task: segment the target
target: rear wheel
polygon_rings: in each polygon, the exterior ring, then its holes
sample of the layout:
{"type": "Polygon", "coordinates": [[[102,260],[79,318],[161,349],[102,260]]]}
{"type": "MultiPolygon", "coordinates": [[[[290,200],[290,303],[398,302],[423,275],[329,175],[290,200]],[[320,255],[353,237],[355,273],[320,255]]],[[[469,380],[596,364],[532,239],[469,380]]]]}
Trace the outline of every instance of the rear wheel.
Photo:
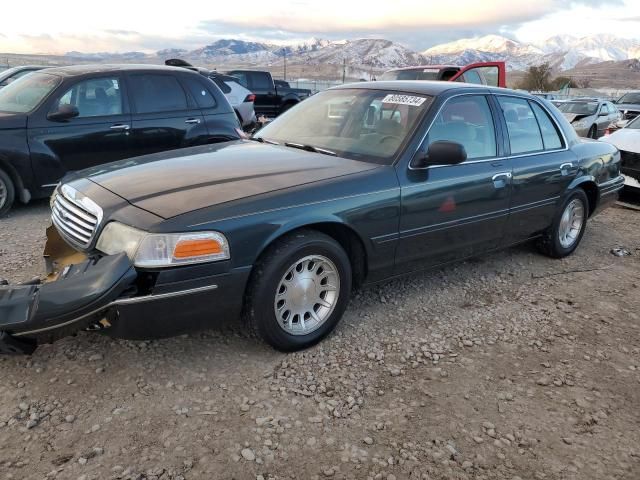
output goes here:
{"type": "Polygon", "coordinates": [[[315,344],[332,331],[340,320],[347,306],[351,289],[351,265],[345,252],[339,244],[329,236],[310,230],[300,230],[277,241],[256,264],[249,289],[247,316],[250,326],[260,337],[276,349],[284,351],[295,351],[315,344]]]}
{"type": "Polygon", "coordinates": [[[596,125],[592,125],[588,133],[588,138],[595,139],[597,139],[597,127],[596,125]]]}
{"type": "Polygon", "coordinates": [[[561,258],[570,255],[578,246],[584,234],[589,210],[589,205],[587,195],[583,190],[579,188],[572,192],[565,201],[557,213],[551,226],[539,241],[538,246],[541,252],[553,258],[561,258]]]}
{"type": "Polygon", "coordinates": [[[15,197],[15,188],[13,182],[9,176],[4,170],[0,169],[0,217],[4,216],[10,209],[14,201],[15,197]]]}

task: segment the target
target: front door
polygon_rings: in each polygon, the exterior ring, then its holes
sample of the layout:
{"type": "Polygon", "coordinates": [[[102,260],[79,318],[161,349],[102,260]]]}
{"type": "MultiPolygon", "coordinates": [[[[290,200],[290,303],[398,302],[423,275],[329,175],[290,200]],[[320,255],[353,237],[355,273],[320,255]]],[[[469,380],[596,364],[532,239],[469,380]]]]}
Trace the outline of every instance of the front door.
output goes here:
{"type": "Polygon", "coordinates": [[[503,112],[508,139],[507,145],[510,149],[510,157],[513,169],[513,186],[510,216],[507,237],[507,243],[513,243],[527,239],[540,233],[550,226],[562,196],[578,171],[578,160],[574,153],[568,149],[560,129],[547,110],[538,101],[506,96],[498,96],[498,102],[503,112]]]}
{"type": "Polygon", "coordinates": [[[63,91],[50,105],[47,112],[57,110],[60,105],[67,104],[75,106],[80,114],[76,117],[62,122],[48,120],[45,114],[30,125],[28,133],[33,162],[38,166],[37,172],[39,185],[46,188],[57,183],[66,172],[82,169],[128,157],[130,145],[129,132],[131,119],[124,100],[120,76],[107,76],[81,80],[63,91]]]}
{"type": "Polygon", "coordinates": [[[127,79],[132,107],[132,127],[131,131],[132,149],[132,156],[142,155],[192,146],[206,143],[209,137],[202,112],[198,107],[194,100],[185,90],[179,81],[176,75],[157,73],[130,74],[127,79]]]}
{"type": "Polygon", "coordinates": [[[502,244],[505,225],[508,216],[511,186],[511,163],[501,157],[501,138],[489,96],[481,94],[465,94],[450,98],[443,105],[429,129],[420,150],[426,151],[431,143],[444,140],[460,143],[466,150],[467,160],[461,164],[432,166],[422,169],[409,169],[406,173],[400,172],[402,210],[400,225],[400,237],[396,258],[397,273],[428,267],[466,257],[497,248],[502,244]]]}

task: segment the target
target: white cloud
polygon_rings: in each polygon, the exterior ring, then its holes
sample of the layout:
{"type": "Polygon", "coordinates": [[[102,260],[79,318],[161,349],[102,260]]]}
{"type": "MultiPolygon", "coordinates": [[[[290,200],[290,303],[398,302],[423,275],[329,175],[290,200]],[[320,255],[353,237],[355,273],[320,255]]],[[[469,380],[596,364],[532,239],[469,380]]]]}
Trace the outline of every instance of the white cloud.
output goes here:
{"type": "MultiPolygon", "coordinates": [[[[187,4],[126,0],[112,0],[106,3],[88,0],[32,0],[28,2],[6,1],[2,8],[2,32],[5,37],[0,37],[0,51],[60,53],[71,50],[98,51],[152,50],[169,47],[195,48],[222,36],[277,39],[300,38],[310,35],[344,37],[380,35],[402,40],[415,48],[427,47],[419,43],[460,33],[466,36],[475,32],[496,31],[523,26],[518,32],[524,36],[531,35],[530,23],[538,21],[536,29],[550,35],[566,32],[566,25],[554,25],[555,31],[541,19],[568,11],[593,12],[604,0],[492,0],[481,2],[477,0],[457,0],[453,2],[409,0],[288,0],[244,0],[240,2],[225,2],[224,7],[210,0],[192,0],[187,4]]],[[[624,14],[636,0],[629,0],[626,7],[620,5],[622,0],[608,0],[603,10],[624,14]]]]}

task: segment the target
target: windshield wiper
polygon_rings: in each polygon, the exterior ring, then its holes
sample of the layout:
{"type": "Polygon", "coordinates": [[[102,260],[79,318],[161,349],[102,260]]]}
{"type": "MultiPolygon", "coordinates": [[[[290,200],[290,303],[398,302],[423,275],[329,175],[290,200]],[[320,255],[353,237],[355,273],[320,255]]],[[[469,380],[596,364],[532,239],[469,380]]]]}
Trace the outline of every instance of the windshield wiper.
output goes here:
{"type": "Polygon", "coordinates": [[[311,145],[302,144],[290,142],[285,142],[284,145],[289,147],[296,148],[307,151],[317,153],[333,156],[337,156],[337,153],[330,150],[318,147],[315,147],[311,145]]]}
{"type": "Polygon", "coordinates": [[[256,141],[262,143],[266,143],[274,145],[279,145],[279,143],[271,140],[266,139],[262,137],[250,137],[249,140],[256,141]]]}

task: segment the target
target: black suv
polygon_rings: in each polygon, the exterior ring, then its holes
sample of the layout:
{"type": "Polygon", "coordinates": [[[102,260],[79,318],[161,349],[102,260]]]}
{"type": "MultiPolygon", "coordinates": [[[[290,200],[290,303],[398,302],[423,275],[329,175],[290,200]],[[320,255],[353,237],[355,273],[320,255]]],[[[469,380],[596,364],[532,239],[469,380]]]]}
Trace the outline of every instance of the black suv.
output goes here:
{"type": "Polygon", "coordinates": [[[125,158],[186,147],[238,139],[242,135],[237,117],[224,95],[215,85],[196,73],[185,69],[162,66],[100,65],[52,68],[31,74],[0,90],[0,215],[8,212],[15,198],[25,202],[50,195],[58,181],[69,171],[77,170],[125,158]]]}

